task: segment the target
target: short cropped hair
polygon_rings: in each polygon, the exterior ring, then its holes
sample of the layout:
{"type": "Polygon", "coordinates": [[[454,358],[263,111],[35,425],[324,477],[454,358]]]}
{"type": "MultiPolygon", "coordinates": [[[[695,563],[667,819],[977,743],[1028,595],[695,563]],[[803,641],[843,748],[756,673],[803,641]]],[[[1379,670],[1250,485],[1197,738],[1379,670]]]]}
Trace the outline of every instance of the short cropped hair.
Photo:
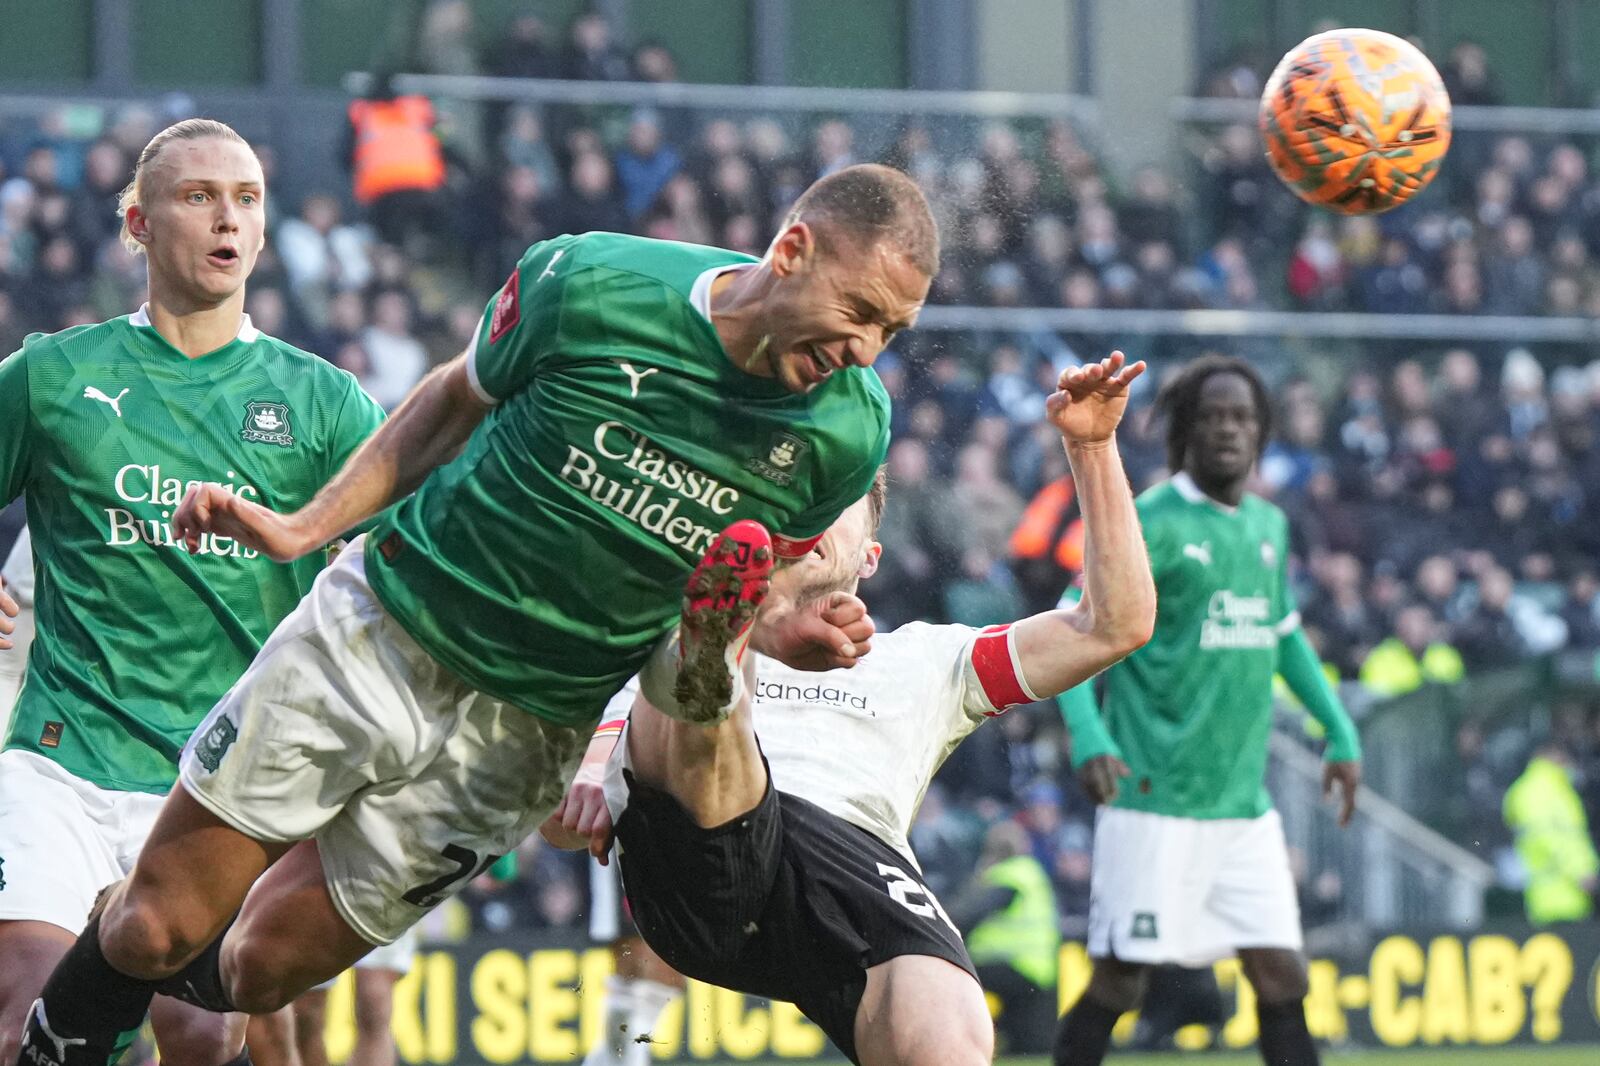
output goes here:
{"type": "Polygon", "coordinates": [[[868,504],[868,536],[875,539],[880,528],[886,504],[888,479],[886,466],[879,466],[867,496],[868,504]]]}
{"type": "Polygon", "coordinates": [[[125,247],[134,254],[143,253],[143,246],[133,236],[127,222],[127,209],[142,204],[147,171],[162,149],[170,142],[184,140],[199,140],[213,137],[231,140],[250,148],[248,142],[230,126],[217,120],[202,118],[190,118],[169,126],[155,135],[141,151],[136,164],[133,178],[119,195],[117,211],[122,220],[121,239],[125,247]]]}
{"type": "Polygon", "coordinates": [[[915,182],[903,172],[877,163],[848,166],[815,182],[798,199],[784,220],[784,228],[802,220],[811,225],[823,252],[831,251],[828,232],[829,228],[872,247],[883,241],[905,256],[923,274],[930,278],[938,273],[940,258],[938,230],[926,198],[915,182]]]}
{"type": "Polygon", "coordinates": [[[1157,406],[1167,418],[1166,449],[1169,470],[1176,472],[1183,466],[1201,392],[1206,381],[1216,374],[1231,373],[1242,377],[1248,384],[1253,400],[1259,427],[1256,459],[1263,452],[1272,430],[1272,406],[1266,386],[1258,371],[1249,363],[1239,357],[1211,354],[1196,359],[1184,366],[1168,380],[1157,399],[1157,406]]]}

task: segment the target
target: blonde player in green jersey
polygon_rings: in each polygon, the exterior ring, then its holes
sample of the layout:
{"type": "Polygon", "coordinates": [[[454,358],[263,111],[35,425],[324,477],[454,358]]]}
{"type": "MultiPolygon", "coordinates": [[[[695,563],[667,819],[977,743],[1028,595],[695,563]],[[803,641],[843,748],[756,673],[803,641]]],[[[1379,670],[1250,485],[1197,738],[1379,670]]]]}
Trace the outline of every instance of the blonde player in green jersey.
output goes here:
{"type": "Polygon", "coordinates": [[[1167,449],[1172,478],[1140,495],[1137,505],[1159,597],[1154,633],[1147,645],[1107,672],[1103,723],[1085,686],[1064,695],[1078,773],[1100,809],[1095,834],[1088,948],[1096,963],[1089,988],[1058,1029],[1055,1066],[1099,1066],[1116,1019],[1140,1001],[1147,966],[1169,963],[1202,965],[1236,953],[1257,995],[1261,1052],[1268,1066],[1310,1066],[1318,1061],[1301,1006],[1308,989],[1296,896],[1282,827],[1264,786],[1274,675],[1279,673],[1329,734],[1324,787],[1342,789],[1341,825],[1351,818],[1360,777],[1360,742],[1301,628],[1287,579],[1288,534],[1284,513],[1244,488],[1267,440],[1271,414],[1266,389],[1254,369],[1242,360],[1213,356],[1191,362],[1168,383],[1159,400],[1168,415],[1167,449]]]}
{"type": "MultiPolygon", "coordinates": [[[[264,242],[264,178],[254,151],[223,123],[196,119],[175,124],[151,139],[122,198],[125,243],[148,260],[148,302],[135,314],[50,335],[33,335],[0,368],[0,505],[24,493],[34,556],[36,634],[0,764],[0,1057],[14,1058],[25,1022],[53,967],[72,947],[99,891],[127,874],[177,776],[178,753],[191,732],[311,585],[322,564],[320,553],[286,564],[226,537],[208,536],[192,555],[172,532],[171,519],[188,486],[221,478],[243,496],[282,508],[303,505],[381,421],[382,413],[347,373],[258,331],[243,312],[245,285],[264,242]]],[[[150,1009],[163,1061],[184,1066],[218,1066],[239,1053],[243,1025],[163,997],[150,1009]]]]}
{"type": "MultiPolygon", "coordinates": [[[[870,164],[836,171],[803,193],[764,257],[601,232],[561,237],[533,246],[493,299],[468,350],[430,375],[308,506],[298,509],[254,502],[213,484],[191,491],[176,520],[190,542],[217,535],[280,559],[298,558],[331,535],[402,501],[333,564],[190,740],[179,780],[132,872],[51,978],[43,997],[54,1032],[30,1023],[31,1066],[103,1066],[112,1034],[142,1014],[153,992],[168,990],[213,1009],[273,1010],[398,935],[540,824],[559,802],[604,706],[678,622],[683,584],[703,556],[727,549],[726,527],[766,528],[778,556],[801,557],[868,487],[888,447],[888,397],[869,368],[894,332],[915,320],[938,265],[937,231],[922,192],[902,173],[870,164]]],[[[872,626],[858,599],[816,613],[780,603],[762,625],[757,646],[794,665],[845,666],[868,648],[872,626]]]]}

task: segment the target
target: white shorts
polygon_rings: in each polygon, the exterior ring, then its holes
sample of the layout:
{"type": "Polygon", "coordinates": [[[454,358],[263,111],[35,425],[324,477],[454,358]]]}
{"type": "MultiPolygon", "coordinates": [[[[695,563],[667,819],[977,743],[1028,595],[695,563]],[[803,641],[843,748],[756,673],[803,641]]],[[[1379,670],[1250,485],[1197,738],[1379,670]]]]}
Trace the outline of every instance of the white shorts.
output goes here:
{"type": "MultiPolygon", "coordinates": [[[[410,972],[416,955],[418,938],[414,928],[406,931],[397,939],[389,944],[377,946],[354,965],[353,969],[390,971],[402,975],[410,972]]],[[[331,989],[342,975],[338,975],[314,987],[323,991],[331,989]]]]}
{"type": "Polygon", "coordinates": [[[352,929],[375,945],[390,944],[432,908],[529,835],[558,804],[582,756],[592,730],[558,726],[472,689],[421,649],[377,601],[365,577],[360,537],[319,575],[303,602],[279,624],[249,668],[193,733],[179,762],[184,787],[222,820],[255,839],[274,843],[316,838],[332,900],[352,929]]]}
{"type": "Polygon", "coordinates": [[[1275,810],[1253,819],[1190,819],[1104,807],[1098,813],[1095,832],[1087,945],[1091,958],[1113,956],[1129,963],[1203,965],[1234,955],[1240,948],[1302,948],[1302,937],[1297,900],[1281,820],[1275,810]]]}
{"type": "Polygon", "coordinates": [[[75,777],[41,754],[19,750],[0,751],[0,920],[28,920],[48,922],[76,935],[83,929],[96,895],[102,888],[128,875],[165,799],[162,795],[106,790],[75,777]]]}

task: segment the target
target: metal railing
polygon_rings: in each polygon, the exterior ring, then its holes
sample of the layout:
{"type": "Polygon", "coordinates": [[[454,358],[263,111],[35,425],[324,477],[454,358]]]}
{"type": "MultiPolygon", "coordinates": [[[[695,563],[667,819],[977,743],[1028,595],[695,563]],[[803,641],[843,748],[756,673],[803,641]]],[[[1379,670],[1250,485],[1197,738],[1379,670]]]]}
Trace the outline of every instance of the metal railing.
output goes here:
{"type": "MultiPolygon", "coordinates": [[[[749,111],[834,112],[998,118],[1067,116],[1090,120],[1098,113],[1094,99],[1078,95],[987,91],[818,88],[776,86],[582,81],[462,75],[400,74],[390,80],[394,91],[475,101],[516,101],[561,104],[707,108],[749,111]]],[[[343,82],[348,91],[359,96],[372,88],[373,76],[366,72],[351,72],[343,82]]]]}
{"type": "Polygon", "coordinates": [[[1581,316],[1566,317],[1421,314],[1414,315],[1331,312],[1295,312],[1217,309],[1177,310],[959,307],[955,306],[927,307],[917,320],[920,329],[1007,331],[1047,330],[1115,335],[1180,335],[1218,337],[1308,337],[1354,339],[1413,339],[1501,341],[1512,343],[1600,343],[1600,320],[1581,316]]]}
{"type": "Polygon", "coordinates": [[[1485,892],[1495,879],[1490,864],[1437,833],[1367,787],[1361,790],[1356,814],[1348,830],[1339,830],[1331,807],[1321,798],[1322,760],[1281,731],[1271,737],[1269,779],[1288,842],[1305,857],[1312,899],[1316,899],[1318,879],[1332,873],[1342,886],[1333,922],[1388,929],[1407,925],[1471,929],[1482,922],[1485,892]]]}

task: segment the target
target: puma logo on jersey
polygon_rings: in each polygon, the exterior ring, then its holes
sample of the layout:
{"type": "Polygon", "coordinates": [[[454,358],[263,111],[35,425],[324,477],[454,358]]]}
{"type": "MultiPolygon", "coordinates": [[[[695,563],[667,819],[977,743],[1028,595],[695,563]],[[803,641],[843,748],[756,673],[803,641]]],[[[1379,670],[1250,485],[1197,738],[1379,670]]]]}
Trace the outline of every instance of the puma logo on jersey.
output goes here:
{"type": "Polygon", "coordinates": [[[1184,556],[1198,561],[1203,565],[1210,566],[1212,562],[1209,540],[1198,544],[1184,544],[1182,551],[1184,556]]]}
{"type": "Polygon", "coordinates": [[[548,277],[554,277],[554,266],[564,254],[565,249],[558,249],[553,253],[544,270],[536,279],[536,283],[543,280],[548,277]]]}
{"type": "Polygon", "coordinates": [[[120,400],[131,391],[130,388],[123,388],[115,398],[109,397],[96,386],[89,386],[84,389],[83,397],[107,404],[115,411],[118,418],[123,417],[120,408],[120,400]]]}
{"type": "Polygon", "coordinates": [[[658,372],[658,368],[646,368],[642,370],[637,370],[629,362],[619,362],[619,366],[630,379],[632,398],[638,398],[641,384],[645,378],[658,372]]]}

